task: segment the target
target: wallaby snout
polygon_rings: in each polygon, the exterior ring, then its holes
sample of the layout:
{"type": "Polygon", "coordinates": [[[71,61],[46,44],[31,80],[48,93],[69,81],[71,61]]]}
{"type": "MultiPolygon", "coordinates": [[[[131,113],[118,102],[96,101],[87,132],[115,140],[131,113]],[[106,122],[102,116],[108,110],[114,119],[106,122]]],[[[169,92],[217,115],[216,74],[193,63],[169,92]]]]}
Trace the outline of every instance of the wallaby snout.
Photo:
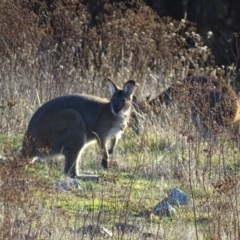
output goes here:
{"type": "Polygon", "coordinates": [[[113,152],[118,140],[121,136],[127,126],[131,114],[132,98],[136,85],[135,81],[130,80],[125,83],[122,89],[117,86],[114,82],[108,79],[112,96],[110,101],[95,96],[87,95],[73,95],[58,97],[47,102],[43,105],[35,112],[30,121],[23,142],[22,155],[26,157],[43,156],[55,154],[62,154],[65,158],[64,173],[73,177],[78,175],[78,164],[82,152],[85,146],[92,142],[96,141],[103,151],[102,166],[108,168],[108,155],[113,152]],[[107,148],[108,141],[111,141],[109,151],[107,148]]]}

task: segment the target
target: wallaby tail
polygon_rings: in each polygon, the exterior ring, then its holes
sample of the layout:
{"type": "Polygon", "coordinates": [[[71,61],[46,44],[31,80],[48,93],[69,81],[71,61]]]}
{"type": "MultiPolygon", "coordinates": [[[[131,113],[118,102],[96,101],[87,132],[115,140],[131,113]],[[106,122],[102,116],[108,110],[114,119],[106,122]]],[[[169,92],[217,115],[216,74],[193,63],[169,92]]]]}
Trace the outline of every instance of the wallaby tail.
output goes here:
{"type": "Polygon", "coordinates": [[[21,157],[26,159],[27,158],[31,157],[32,155],[31,139],[29,135],[29,134],[26,133],[24,137],[21,149],[18,151],[20,156],[21,157]]]}

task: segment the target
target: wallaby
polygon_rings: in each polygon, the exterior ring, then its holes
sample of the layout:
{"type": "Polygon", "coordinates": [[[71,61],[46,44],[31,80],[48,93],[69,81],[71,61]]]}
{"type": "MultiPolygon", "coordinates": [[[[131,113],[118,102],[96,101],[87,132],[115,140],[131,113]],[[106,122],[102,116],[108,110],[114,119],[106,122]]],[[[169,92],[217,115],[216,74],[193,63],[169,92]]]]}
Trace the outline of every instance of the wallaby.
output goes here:
{"type": "Polygon", "coordinates": [[[23,142],[22,153],[23,157],[28,158],[36,156],[43,156],[61,154],[65,157],[64,173],[72,177],[78,176],[78,163],[82,152],[87,145],[97,140],[99,146],[103,151],[102,166],[108,169],[108,157],[113,151],[119,139],[127,126],[131,114],[132,98],[136,85],[135,81],[131,80],[127,81],[121,90],[112,80],[108,79],[112,96],[110,102],[109,100],[89,95],[72,95],[59,97],[51,100],[42,105],[34,114],[30,120],[23,142]],[[109,151],[107,148],[107,141],[111,141],[109,151]]]}
{"type": "Polygon", "coordinates": [[[239,134],[240,126],[240,101],[231,86],[227,85],[224,79],[207,76],[191,76],[175,83],[174,83],[158,96],[148,101],[148,104],[154,108],[156,107],[160,107],[164,104],[168,107],[172,105],[172,103],[176,104],[181,113],[185,113],[190,114],[194,124],[195,124],[204,137],[209,137],[213,129],[217,127],[226,127],[231,129],[234,135],[239,134]]]}
{"type": "Polygon", "coordinates": [[[133,122],[132,127],[133,131],[136,135],[140,135],[141,131],[141,128],[139,118],[141,115],[141,111],[140,109],[138,100],[136,96],[134,95],[133,94],[132,101],[132,110],[131,114],[132,124],[133,122]]]}

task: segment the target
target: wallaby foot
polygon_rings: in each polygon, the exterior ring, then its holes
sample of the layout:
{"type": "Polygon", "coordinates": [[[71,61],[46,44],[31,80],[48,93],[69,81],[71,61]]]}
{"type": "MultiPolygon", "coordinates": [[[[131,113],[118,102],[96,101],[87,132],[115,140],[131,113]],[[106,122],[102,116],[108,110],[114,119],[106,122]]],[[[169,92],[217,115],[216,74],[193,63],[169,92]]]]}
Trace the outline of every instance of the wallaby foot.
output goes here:
{"type": "Polygon", "coordinates": [[[108,152],[108,154],[112,154],[113,153],[113,149],[109,149],[108,152]]]}
{"type": "Polygon", "coordinates": [[[64,175],[65,174],[70,177],[72,178],[76,177],[77,173],[76,168],[76,159],[73,160],[75,161],[71,160],[70,159],[65,157],[64,171],[64,175]]]}
{"type": "Polygon", "coordinates": [[[108,169],[108,161],[104,158],[102,158],[102,166],[104,169],[108,169]]]}
{"type": "Polygon", "coordinates": [[[77,164],[76,162],[77,160],[77,155],[76,153],[76,158],[72,157],[74,156],[68,156],[70,155],[66,156],[65,154],[64,170],[63,171],[64,174],[71,178],[75,178],[77,175],[77,166],[76,168],[77,164]]]}

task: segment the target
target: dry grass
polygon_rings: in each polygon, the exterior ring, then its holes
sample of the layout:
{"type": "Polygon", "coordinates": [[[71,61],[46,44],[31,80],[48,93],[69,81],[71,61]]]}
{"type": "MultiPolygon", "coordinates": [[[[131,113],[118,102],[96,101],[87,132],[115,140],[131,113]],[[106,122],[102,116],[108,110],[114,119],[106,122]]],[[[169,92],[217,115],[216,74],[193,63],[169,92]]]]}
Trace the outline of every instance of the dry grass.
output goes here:
{"type": "Polygon", "coordinates": [[[161,19],[140,1],[135,1],[131,8],[126,8],[125,4],[103,4],[103,13],[98,17],[101,21],[95,24],[86,5],[81,1],[67,1],[59,0],[50,6],[44,1],[33,1],[25,4],[25,1],[1,1],[0,6],[0,27],[1,31],[0,58],[1,67],[0,74],[1,154],[8,157],[0,168],[0,239],[103,239],[103,236],[95,235],[91,237],[75,232],[81,227],[91,224],[99,224],[109,229],[117,222],[141,225],[140,231],[134,233],[118,232],[114,231],[112,239],[139,239],[145,231],[155,233],[155,239],[239,239],[239,194],[238,190],[239,168],[239,150],[229,138],[228,133],[220,137],[218,141],[208,143],[200,141],[190,121],[182,120],[176,109],[162,109],[157,115],[148,108],[141,118],[142,132],[140,136],[134,136],[130,129],[119,145],[113,159],[117,164],[107,172],[102,170],[100,164],[100,153],[94,146],[84,153],[81,169],[94,171],[102,177],[99,183],[81,182],[82,191],[75,189],[69,192],[61,192],[55,185],[56,179],[61,177],[61,163],[55,163],[42,165],[23,162],[11,156],[11,150],[18,145],[32,114],[43,102],[60,95],[83,92],[100,96],[107,97],[107,86],[104,80],[108,76],[120,84],[129,79],[136,79],[139,84],[137,95],[142,100],[149,94],[157,95],[171,83],[185,77],[189,71],[211,73],[214,69],[209,49],[204,47],[201,39],[194,31],[194,27],[184,21],[178,22],[167,18],[161,19]],[[193,205],[177,209],[177,216],[170,219],[150,215],[149,211],[167,195],[168,190],[173,187],[178,187],[188,193],[193,200],[193,205]],[[187,45],[189,37],[197,43],[195,49],[187,45]]]}

